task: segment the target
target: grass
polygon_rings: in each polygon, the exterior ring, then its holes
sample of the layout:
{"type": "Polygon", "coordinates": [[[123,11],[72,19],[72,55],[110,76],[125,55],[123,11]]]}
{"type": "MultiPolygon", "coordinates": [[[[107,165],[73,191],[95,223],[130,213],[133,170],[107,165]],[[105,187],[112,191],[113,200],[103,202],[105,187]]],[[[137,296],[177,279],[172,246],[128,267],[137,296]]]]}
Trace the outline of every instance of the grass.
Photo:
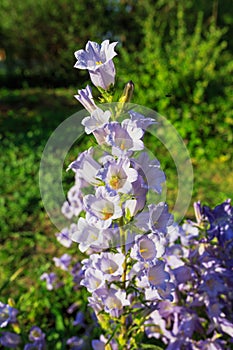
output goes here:
{"type": "MultiPolygon", "coordinates": [[[[75,88],[47,90],[36,88],[35,89],[11,90],[0,89],[1,102],[0,135],[1,143],[0,190],[2,194],[0,198],[0,225],[1,229],[0,244],[0,291],[1,301],[6,302],[10,295],[22,313],[19,318],[27,331],[32,324],[38,324],[48,330],[47,336],[52,349],[64,349],[64,339],[77,333],[72,328],[72,316],[67,315],[66,310],[72,302],[85,299],[81,291],[72,294],[72,285],[71,280],[62,292],[58,290],[52,294],[45,289],[39,279],[42,273],[53,268],[52,257],[61,255],[68,250],[61,247],[53,235],[57,230],[50,221],[44,209],[39,190],[38,173],[41,156],[46,143],[54,129],[63,121],[78,110],[79,106],[76,100],[72,97],[75,92],[75,88]]],[[[194,169],[195,183],[194,181],[193,197],[186,216],[193,217],[192,202],[199,200],[213,207],[233,195],[232,188],[232,167],[230,157],[216,157],[210,160],[202,159],[195,159],[192,155],[193,150],[189,149],[194,169]]],[[[171,207],[177,194],[176,186],[177,182],[176,170],[165,150],[158,150],[156,155],[167,175],[168,182],[167,186],[168,190],[167,197],[168,202],[171,207]]],[[[69,174],[64,178],[68,183],[64,185],[67,189],[72,180],[69,174]]],[[[147,137],[148,148],[154,147],[154,141],[147,137]]],[[[76,148],[72,155],[79,152],[76,148]]],[[[85,143],[81,146],[85,148],[85,143]]],[[[78,332],[82,333],[82,329],[78,332]]]]}

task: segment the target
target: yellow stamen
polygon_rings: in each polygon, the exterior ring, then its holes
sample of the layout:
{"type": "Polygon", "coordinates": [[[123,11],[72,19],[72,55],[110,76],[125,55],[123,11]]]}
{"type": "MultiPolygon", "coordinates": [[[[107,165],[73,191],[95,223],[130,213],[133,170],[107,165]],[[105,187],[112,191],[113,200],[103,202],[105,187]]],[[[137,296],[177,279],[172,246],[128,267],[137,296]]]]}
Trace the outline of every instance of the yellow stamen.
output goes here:
{"type": "Polygon", "coordinates": [[[101,65],[102,63],[102,61],[96,61],[96,65],[101,65]]]}
{"type": "Polygon", "coordinates": [[[119,178],[116,176],[112,176],[112,177],[109,183],[110,183],[110,186],[114,189],[119,189],[119,184],[120,186],[119,182],[119,178]]]}
{"type": "Polygon", "coordinates": [[[106,271],[106,273],[112,274],[114,272],[112,268],[113,267],[109,267],[106,271]]]}
{"type": "Polygon", "coordinates": [[[147,252],[149,250],[147,249],[140,249],[140,253],[147,252]]]}
{"type": "Polygon", "coordinates": [[[102,210],[103,219],[102,217],[103,220],[108,220],[111,216],[112,218],[113,213],[106,211],[109,209],[105,208],[102,210]]]}

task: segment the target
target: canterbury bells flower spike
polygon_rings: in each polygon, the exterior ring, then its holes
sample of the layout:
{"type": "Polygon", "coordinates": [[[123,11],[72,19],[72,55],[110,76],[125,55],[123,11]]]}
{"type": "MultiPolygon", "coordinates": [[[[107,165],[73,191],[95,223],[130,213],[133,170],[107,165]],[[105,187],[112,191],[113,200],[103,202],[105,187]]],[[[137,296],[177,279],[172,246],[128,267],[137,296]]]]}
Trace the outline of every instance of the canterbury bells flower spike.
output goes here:
{"type": "MultiPolygon", "coordinates": [[[[76,98],[88,112],[80,122],[86,134],[90,135],[89,148],[83,151],[72,161],[67,170],[72,169],[75,176],[73,185],[68,192],[62,207],[62,213],[71,224],[56,234],[57,240],[71,251],[53,259],[56,267],[73,278],[74,290],[86,287],[86,292],[80,294],[84,297],[71,305],[68,310],[81,306],[73,324],[82,327],[83,337],[74,336],[65,342],[72,349],[89,349],[92,340],[92,350],[132,350],[157,348],[171,350],[193,349],[194,350],[209,349],[223,350],[232,345],[233,333],[232,295],[233,210],[229,200],[212,209],[199,203],[194,204],[197,222],[188,221],[180,227],[169,211],[167,203],[163,201],[166,177],[153,153],[157,152],[157,148],[148,132],[153,128],[158,136],[162,126],[159,117],[141,106],[129,103],[133,95],[134,85],[132,81],[121,87],[122,94],[115,85],[114,49],[117,43],[105,40],[100,45],[89,40],[84,50],[75,51],[76,63],[74,68],[85,69],[89,71],[92,82],[98,90],[93,93],[89,85],[77,92],[76,98]],[[89,307],[94,311],[95,317],[94,326],[88,324],[92,317],[80,316],[86,308],[85,295],[89,307]],[[97,321],[102,333],[99,339],[92,339],[92,333],[96,334],[97,321]],[[79,245],[79,251],[86,254],[81,262],[74,245],[79,245]],[[149,140],[150,153],[145,145],[149,140]],[[83,332],[86,327],[88,333],[83,332]]],[[[0,329],[15,321],[15,310],[0,302],[0,329]]],[[[40,279],[45,281],[47,290],[58,289],[61,284],[58,274],[44,273],[40,279]]],[[[38,331],[38,343],[43,345],[43,334],[37,326],[33,331],[38,331]]],[[[35,347],[35,336],[30,335],[33,343],[23,350],[28,350],[35,347]]],[[[0,344],[3,344],[1,333],[0,344]]]]}
{"type": "Polygon", "coordinates": [[[112,60],[117,54],[114,49],[118,42],[114,42],[109,45],[109,40],[104,40],[101,45],[97,43],[90,41],[86,44],[85,50],[79,50],[75,52],[75,56],[77,61],[74,67],[81,69],[88,69],[92,83],[97,87],[99,87],[107,91],[109,87],[115,83],[115,68],[114,64],[112,60]]]}

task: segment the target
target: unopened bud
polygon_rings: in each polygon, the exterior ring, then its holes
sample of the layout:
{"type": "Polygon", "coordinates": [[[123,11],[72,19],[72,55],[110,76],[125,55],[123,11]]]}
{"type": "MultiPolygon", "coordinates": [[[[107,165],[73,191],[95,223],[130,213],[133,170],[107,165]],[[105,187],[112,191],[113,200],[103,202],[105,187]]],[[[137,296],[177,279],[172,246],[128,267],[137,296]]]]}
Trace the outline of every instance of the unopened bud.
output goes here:
{"type": "Polygon", "coordinates": [[[15,307],[15,302],[12,298],[8,298],[8,305],[11,307],[15,307]]]}
{"type": "Polygon", "coordinates": [[[125,103],[130,102],[131,99],[133,95],[134,87],[134,83],[131,81],[130,81],[126,83],[123,93],[119,100],[120,103],[125,103]]]}

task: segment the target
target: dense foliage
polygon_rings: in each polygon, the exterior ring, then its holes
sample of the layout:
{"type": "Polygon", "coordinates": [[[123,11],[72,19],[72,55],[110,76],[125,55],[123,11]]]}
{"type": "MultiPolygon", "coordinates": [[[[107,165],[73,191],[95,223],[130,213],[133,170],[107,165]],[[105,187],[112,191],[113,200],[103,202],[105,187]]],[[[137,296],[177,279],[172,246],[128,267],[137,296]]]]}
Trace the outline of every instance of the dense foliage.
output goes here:
{"type": "MultiPolygon", "coordinates": [[[[203,16],[203,30],[207,29],[210,23],[214,21],[217,25],[212,27],[212,31],[216,31],[216,26],[222,29],[221,42],[228,42],[228,56],[232,47],[232,37],[230,29],[232,18],[229,13],[230,0],[225,0],[220,2],[212,1],[205,3],[201,1],[175,1],[159,0],[155,1],[147,0],[126,1],[106,0],[100,2],[90,1],[74,1],[62,0],[54,1],[36,0],[14,1],[14,7],[10,0],[3,0],[1,4],[0,19],[1,50],[5,50],[6,59],[3,63],[6,69],[6,75],[2,71],[1,82],[6,83],[11,86],[27,84],[38,85],[52,85],[57,84],[61,85],[75,83],[77,78],[82,79],[83,75],[72,71],[73,57],[73,52],[90,38],[99,42],[102,38],[107,38],[120,41],[125,52],[138,53],[143,49],[148,36],[153,36],[162,43],[159,47],[152,46],[152,53],[155,49],[155,55],[160,50],[164,51],[166,42],[172,42],[176,27],[181,25],[179,37],[181,38],[184,24],[189,34],[193,36],[196,21],[198,16],[203,16]]],[[[176,57],[177,50],[171,50],[170,54],[171,58],[176,57]]],[[[187,44],[183,42],[183,47],[187,44]]]]}

